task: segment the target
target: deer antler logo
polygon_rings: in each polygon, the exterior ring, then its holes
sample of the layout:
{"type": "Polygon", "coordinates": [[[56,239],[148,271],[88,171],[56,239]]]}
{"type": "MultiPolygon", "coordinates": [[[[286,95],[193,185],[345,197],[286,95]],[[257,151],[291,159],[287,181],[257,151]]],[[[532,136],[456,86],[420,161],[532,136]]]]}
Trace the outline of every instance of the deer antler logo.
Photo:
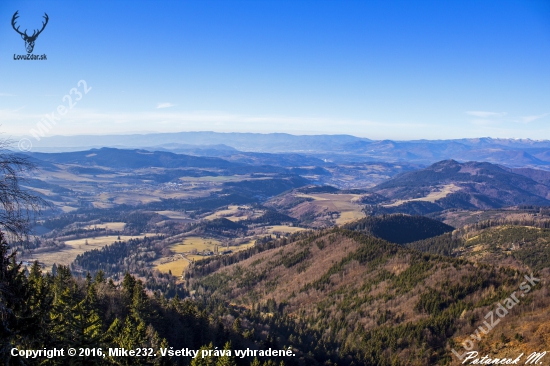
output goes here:
{"type": "Polygon", "coordinates": [[[33,34],[31,36],[27,35],[27,30],[24,32],[19,31],[19,25],[16,29],[16,21],[18,17],[19,19],[18,11],[16,11],[12,18],[12,26],[15,31],[20,34],[22,38],[25,42],[25,46],[28,54],[33,52],[35,42],[39,34],[43,31],[47,24],[49,19],[48,15],[45,13],[44,17],[45,21],[43,24],[42,29],[38,30],[34,30],[33,34]]]}

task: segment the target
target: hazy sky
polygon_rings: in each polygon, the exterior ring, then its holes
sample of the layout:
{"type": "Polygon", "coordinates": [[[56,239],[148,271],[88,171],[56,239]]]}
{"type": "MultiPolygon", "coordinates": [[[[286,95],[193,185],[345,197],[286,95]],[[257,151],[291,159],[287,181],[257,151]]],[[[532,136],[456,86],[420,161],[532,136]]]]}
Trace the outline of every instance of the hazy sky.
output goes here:
{"type": "Polygon", "coordinates": [[[335,1],[202,0],[194,1],[0,1],[0,123],[4,136],[27,135],[46,114],[60,119],[48,131],[48,135],[101,134],[190,131],[283,132],[298,134],[349,134],[376,139],[420,139],[476,137],[498,137],[550,139],[550,0],[448,1],[335,1]],[[14,55],[27,55],[24,42],[11,26],[11,18],[18,9],[17,25],[28,34],[42,26],[44,11],[49,15],[49,23],[36,40],[33,55],[47,54],[47,60],[14,60],[14,55]],[[69,111],[61,117],[56,109],[61,104],[69,111]],[[79,92],[83,96],[69,109],[69,94],[74,104],[79,92]],[[90,91],[84,95],[84,83],[84,79],[90,91]]]}

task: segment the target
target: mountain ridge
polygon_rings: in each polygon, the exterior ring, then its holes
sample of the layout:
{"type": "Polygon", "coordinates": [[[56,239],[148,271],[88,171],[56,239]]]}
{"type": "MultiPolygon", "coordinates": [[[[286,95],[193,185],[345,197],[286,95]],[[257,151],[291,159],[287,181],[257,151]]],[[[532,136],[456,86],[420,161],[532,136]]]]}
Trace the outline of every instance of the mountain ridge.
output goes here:
{"type": "Polygon", "coordinates": [[[538,174],[534,170],[520,171],[524,174],[517,174],[511,169],[485,162],[472,162],[460,163],[451,159],[438,162],[424,169],[411,172],[402,173],[374,187],[371,191],[388,199],[381,204],[382,212],[390,213],[395,212],[416,213],[423,214],[452,208],[471,209],[486,209],[522,205],[550,205],[550,187],[539,181],[546,178],[546,174],[542,173],[538,174]],[[538,182],[528,176],[541,177],[538,182]]]}
{"type": "MultiPolygon", "coordinates": [[[[207,131],[193,132],[162,133],[121,135],[88,135],[43,137],[39,141],[33,142],[35,150],[47,151],[84,149],[103,147],[132,148],[143,148],[174,151],[190,148],[186,145],[218,146],[219,151],[221,145],[244,152],[269,153],[297,153],[324,160],[339,162],[380,161],[393,162],[403,161],[428,165],[440,160],[453,159],[462,161],[469,160],[480,160],[505,165],[511,167],[535,167],[550,169],[550,140],[545,140],[489,138],[491,137],[436,140],[377,140],[349,135],[295,135],[284,133],[222,133],[207,131]]],[[[196,154],[201,154],[200,149],[196,149],[196,154]]]]}

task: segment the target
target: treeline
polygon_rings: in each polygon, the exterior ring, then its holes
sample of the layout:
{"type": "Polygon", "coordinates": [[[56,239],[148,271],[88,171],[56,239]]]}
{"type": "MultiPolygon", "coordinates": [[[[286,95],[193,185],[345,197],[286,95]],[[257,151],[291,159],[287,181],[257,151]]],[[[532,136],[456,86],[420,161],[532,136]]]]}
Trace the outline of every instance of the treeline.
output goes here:
{"type": "Polygon", "coordinates": [[[212,220],[207,220],[190,226],[189,230],[198,229],[204,233],[208,233],[212,234],[230,236],[235,236],[246,233],[248,227],[238,222],[234,222],[225,218],[217,218],[212,220]]]}
{"type": "Polygon", "coordinates": [[[293,223],[299,221],[294,218],[284,214],[278,212],[271,209],[267,209],[266,212],[259,217],[250,219],[243,221],[243,223],[250,224],[274,225],[280,225],[284,223],[293,223]]]}
{"type": "Polygon", "coordinates": [[[458,231],[463,235],[473,231],[482,230],[488,228],[499,226],[509,225],[516,226],[529,226],[546,229],[550,228],[550,219],[521,218],[515,219],[505,218],[500,219],[493,219],[485,220],[472,224],[466,225],[458,231]]]}

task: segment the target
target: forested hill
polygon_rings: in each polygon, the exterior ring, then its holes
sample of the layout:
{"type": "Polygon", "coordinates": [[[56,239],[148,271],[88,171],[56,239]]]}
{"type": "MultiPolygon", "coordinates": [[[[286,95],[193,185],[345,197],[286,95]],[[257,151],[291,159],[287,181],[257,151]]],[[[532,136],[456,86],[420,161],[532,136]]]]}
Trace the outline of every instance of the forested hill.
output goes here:
{"type": "Polygon", "coordinates": [[[154,167],[174,168],[185,167],[216,168],[225,168],[242,166],[242,164],[232,163],[219,158],[209,157],[200,157],[188,155],[178,154],[162,151],[151,152],[146,150],[127,150],[112,148],[101,148],[75,152],[53,153],[28,153],[31,157],[48,162],[66,164],[76,164],[86,166],[99,166],[120,169],[132,169],[154,167]]]}
{"type": "MultiPolygon", "coordinates": [[[[255,311],[244,318],[248,332],[262,328],[281,342],[312,355],[306,365],[326,365],[327,358],[339,365],[414,365],[461,364],[451,351],[452,347],[463,353],[460,343],[469,338],[485,320],[484,316],[518,287],[528,272],[505,266],[499,267],[457,258],[427,254],[354,231],[335,228],[319,232],[294,235],[291,239],[278,239],[266,250],[250,249],[251,255],[235,254],[233,262],[215,259],[198,265],[185,276],[190,288],[206,298],[218,298],[255,311]]],[[[511,353],[532,352],[545,347],[546,331],[540,327],[550,307],[550,300],[546,297],[547,275],[535,272],[544,281],[522,296],[522,310],[511,312],[497,330],[475,343],[476,349],[485,354],[504,342],[511,353]],[[541,337],[529,337],[528,344],[517,330],[523,326],[531,332],[538,331],[541,337]],[[527,323],[524,317],[525,310],[533,315],[527,323]]]]}
{"type": "MultiPolygon", "coordinates": [[[[239,366],[312,365],[396,365],[461,364],[451,350],[463,352],[460,343],[470,338],[481,353],[495,352],[503,347],[516,354],[544,350],[550,332],[546,326],[550,302],[548,295],[548,234],[545,230],[489,228],[468,240],[478,249],[487,240],[496,244],[483,249],[484,257],[455,258],[421,252],[365,234],[362,229],[377,230],[384,226],[376,221],[357,226],[355,231],[339,228],[297,233],[277,240],[268,236],[246,251],[196,262],[184,275],[185,292],[193,297],[168,299],[157,292],[148,295],[141,281],[127,274],[118,286],[101,272],[75,279],[67,267],[60,266],[51,274],[43,274],[37,264],[28,273],[10,256],[6,243],[0,239],[0,312],[0,359],[13,363],[21,359],[8,361],[12,347],[23,349],[66,348],[136,348],[247,349],[282,349],[291,347],[295,356],[287,357],[193,359],[189,357],[171,358],[152,354],[142,358],[107,357],[98,359],[92,356],[71,359],[85,364],[130,365],[134,364],[239,366]],[[518,289],[522,289],[520,302],[495,329],[477,342],[474,336],[490,311],[518,289]],[[533,271],[505,261],[487,265],[489,255],[518,241],[524,241],[515,258],[541,271],[533,271]],[[539,278],[525,291],[526,275],[539,278]]],[[[429,251],[439,243],[454,240],[448,232],[434,240],[416,247],[429,251]]],[[[48,361],[55,365],[67,365],[70,359],[61,357],[48,361]]],[[[396,215],[381,218],[393,223],[410,218],[396,215]]],[[[45,359],[24,360],[29,365],[39,364],[45,359]]],[[[437,227],[432,219],[424,225],[437,227]]],[[[420,219],[412,217],[411,226],[420,219]]]]}
{"type": "Polygon", "coordinates": [[[413,216],[401,214],[392,214],[394,215],[372,216],[344,225],[346,229],[363,232],[375,236],[393,243],[404,244],[437,236],[453,230],[455,228],[436,220],[421,216],[413,216]]]}
{"type": "MultiPolygon", "coordinates": [[[[434,164],[425,169],[401,174],[374,187],[372,191],[387,198],[377,212],[399,212],[425,214],[452,208],[469,209],[486,209],[522,205],[550,205],[550,187],[525,175],[515,173],[510,170],[491,163],[470,162],[462,163],[452,160],[446,160],[434,164]]],[[[531,174],[534,178],[539,176],[531,174]]]]}

